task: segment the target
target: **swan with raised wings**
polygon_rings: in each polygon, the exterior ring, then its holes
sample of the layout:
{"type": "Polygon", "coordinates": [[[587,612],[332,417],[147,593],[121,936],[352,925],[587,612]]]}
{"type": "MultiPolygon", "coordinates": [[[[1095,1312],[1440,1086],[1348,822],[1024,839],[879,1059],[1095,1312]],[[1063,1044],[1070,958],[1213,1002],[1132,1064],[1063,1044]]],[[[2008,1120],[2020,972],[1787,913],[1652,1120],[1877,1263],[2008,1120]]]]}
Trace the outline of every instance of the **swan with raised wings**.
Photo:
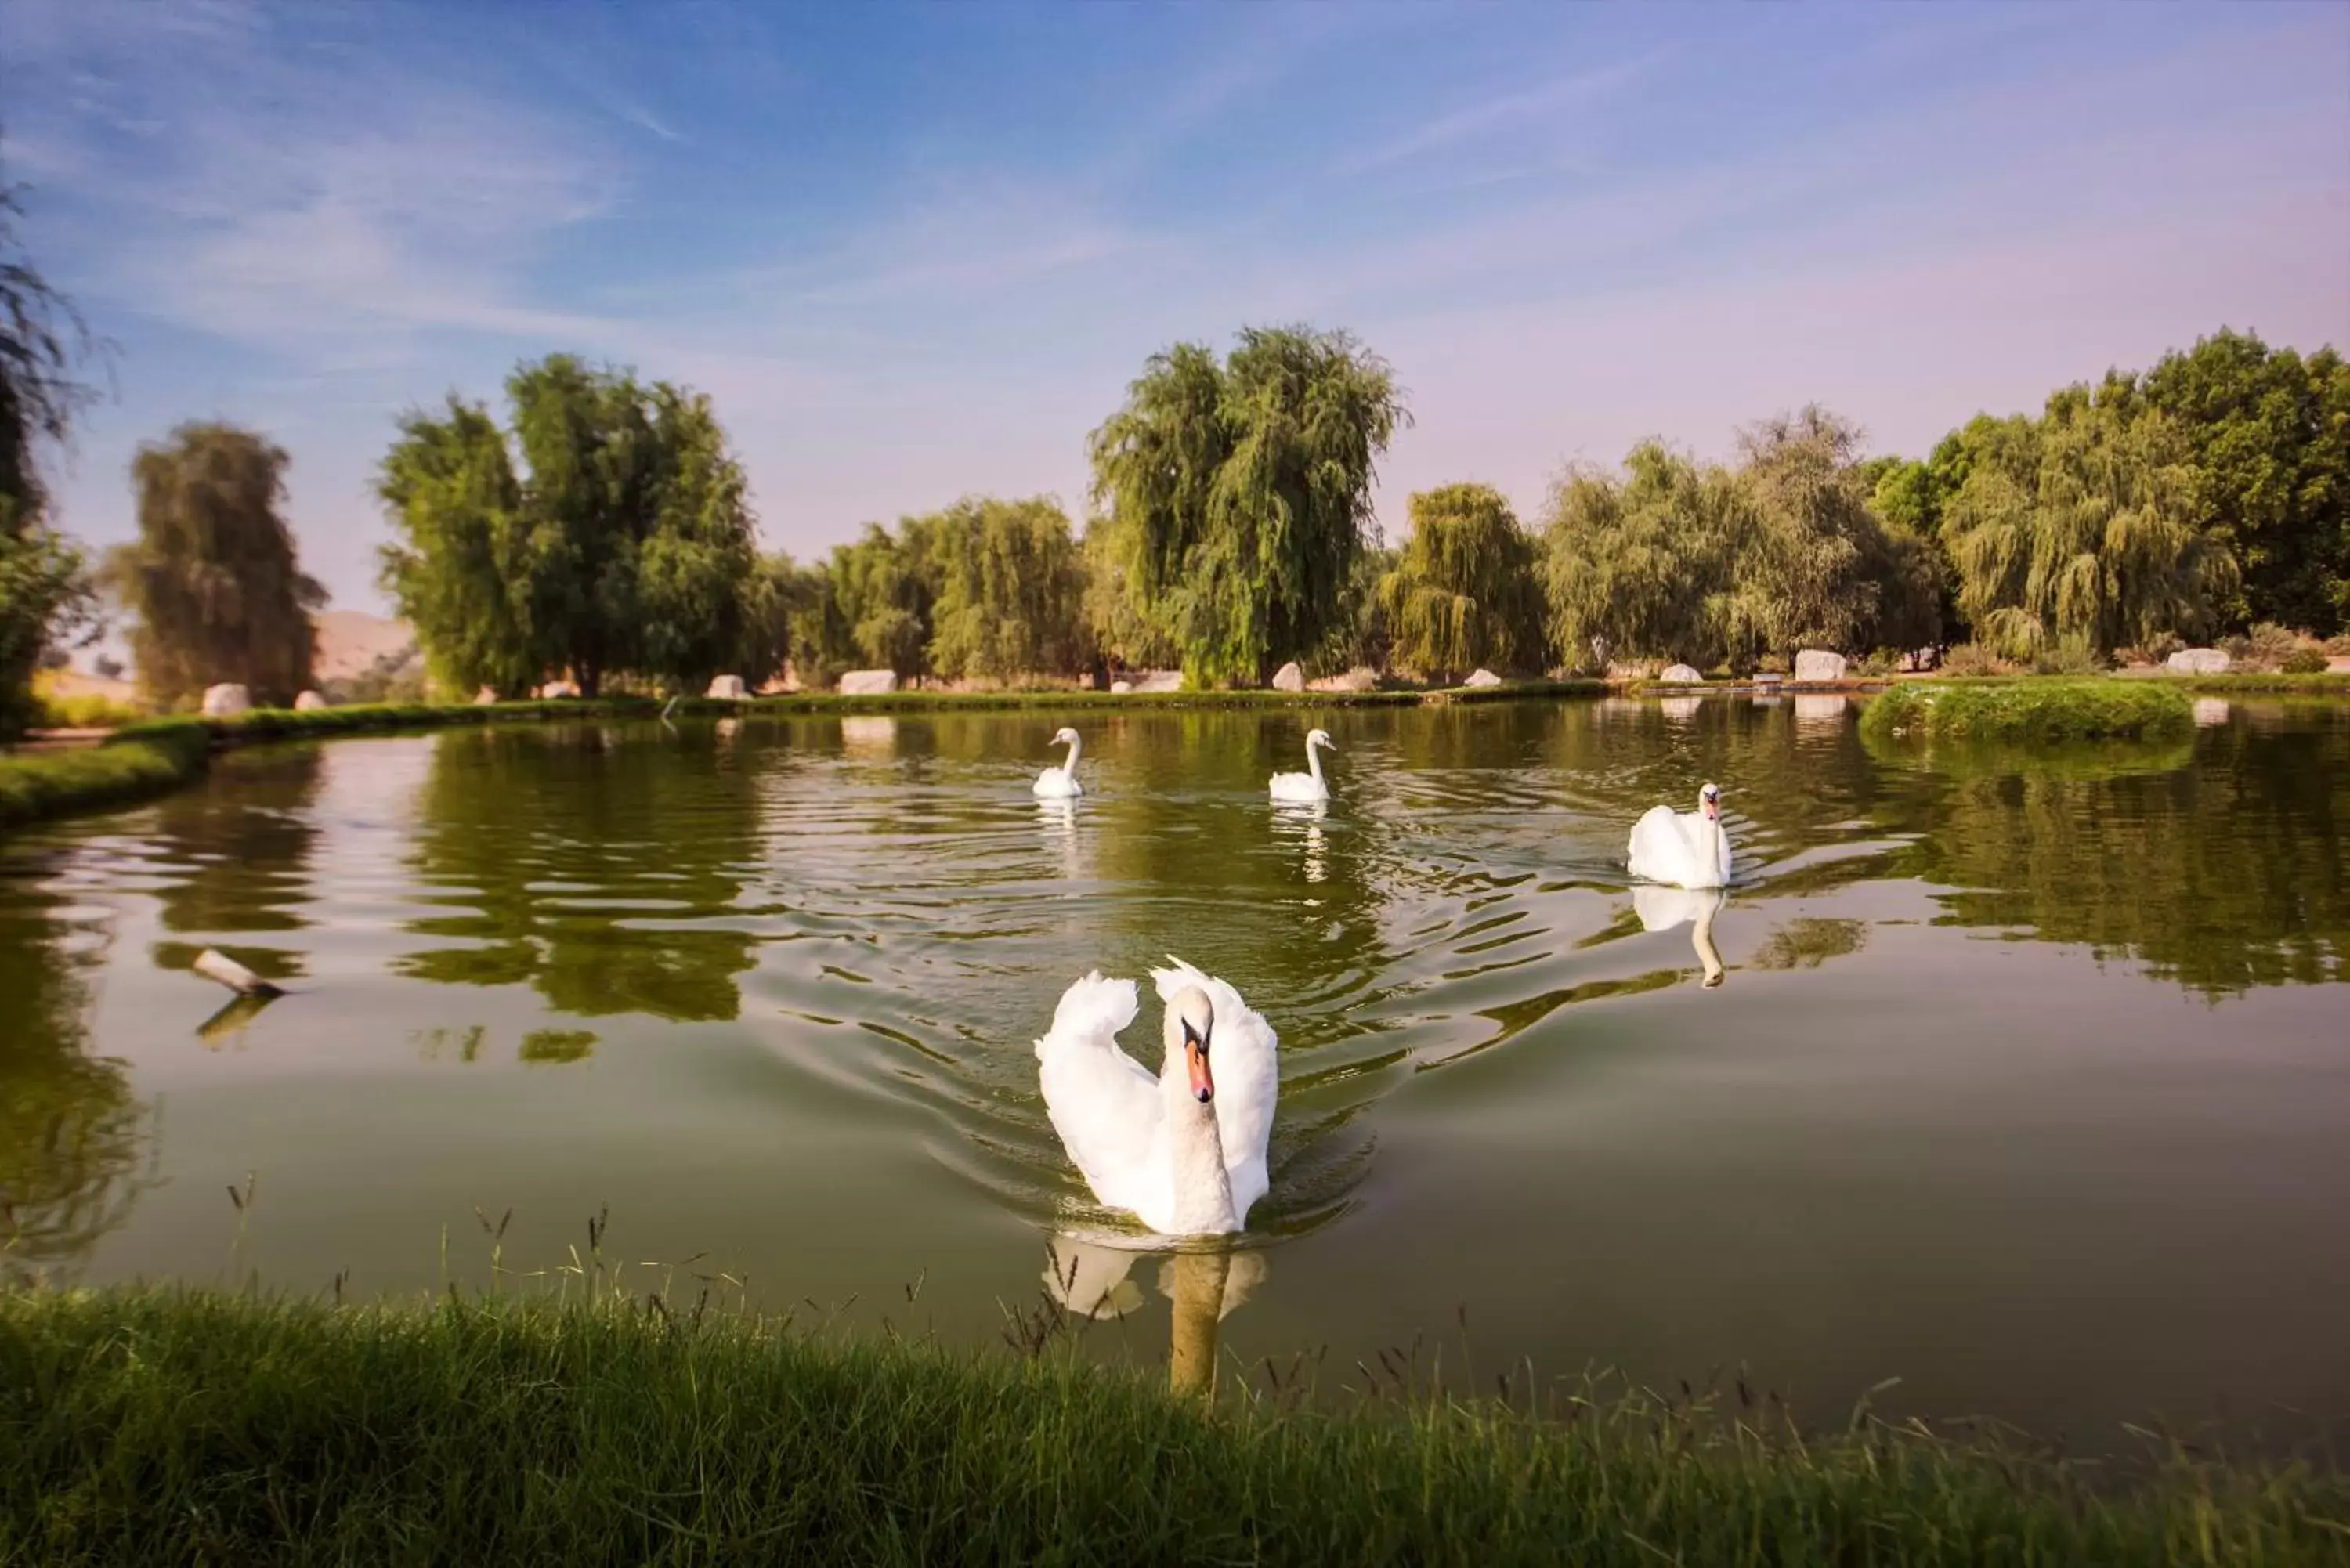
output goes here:
{"type": "Polygon", "coordinates": [[[1153,1231],[1176,1236],[1235,1233],[1269,1185],[1267,1150],[1278,1086],[1275,1033],[1229,984],[1170,956],[1170,968],[1151,971],[1164,1007],[1162,1067],[1154,1075],[1118,1047],[1116,1036],[1138,1016],[1137,983],[1092,972],[1072,984],[1058,1002],[1051,1031],[1036,1043],[1040,1086],[1053,1127],[1097,1198],[1107,1207],[1129,1212],[1153,1231]]]}
{"type": "Polygon", "coordinates": [[[1668,805],[1652,807],[1636,824],[1630,835],[1628,870],[1637,878],[1689,888],[1721,888],[1731,881],[1732,860],[1731,846],[1721,821],[1721,788],[1710,782],[1701,788],[1698,812],[1676,815],[1668,805]]]}
{"type": "Polygon", "coordinates": [[[1063,763],[1042,770],[1034,784],[1033,792],[1036,796],[1045,798],[1070,798],[1081,795],[1083,792],[1075,772],[1081,750],[1081,740],[1075,729],[1064,727],[1052,737],[1051,745],[1066,744],[1069,749],[1063,763]]]}
{"type": "Polygon", "coordinates": [[[1309,732],[1305,741],[1309,771],[1303,773],[1275,773],[1270,779],[1270,795],[1275,801],[1308,804],[1327,801],[1332,797],[1322,771],[1319,751],[1326,748],[1335,750],[1335,745],[1326,732],[1317,728],[1309,732]]]}

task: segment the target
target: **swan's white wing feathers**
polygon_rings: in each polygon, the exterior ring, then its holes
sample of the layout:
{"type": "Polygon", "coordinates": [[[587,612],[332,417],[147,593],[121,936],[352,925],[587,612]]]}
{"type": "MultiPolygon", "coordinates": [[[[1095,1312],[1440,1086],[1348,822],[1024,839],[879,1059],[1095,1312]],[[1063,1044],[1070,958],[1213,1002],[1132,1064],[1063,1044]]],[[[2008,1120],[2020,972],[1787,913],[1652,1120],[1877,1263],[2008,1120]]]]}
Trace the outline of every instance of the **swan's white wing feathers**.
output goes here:
{"type": "Polygon", "coordinates": [[[1706,819],[1699,813],[1676,813],[1668,805],[1659,805],[1649,809],[1636,822],[1629,839],[1628,869],[1634,877],[1685,888],[1720,887],[1729,880],[1731,856],[1726,834],[1709,833],[1706,819]],[[1704,846],[1709,837],[1719,845],[1718,867],[1704,846]]]}
{"type": "Polygon", "coordinates": [[[1252,1009],[1228,982],[1207,975],[1181,959],[1170,955],[1170,967],[1151,971],[1160,1000],[1171,1005],[1174,994],[1186,985],[1196,985],[1207,994],[1212,1013],[1211,1055],[1219,1137],[1223,1148],[1235,1213],[1241,1220],[1269,1188],[1267,1152],[1278,1091],[1277,1035],[1267,1022],[1252,1009]]]}
{"type": "Polygon", "coordinates": [[[1139,1008],[1138,988],[1132,980],[1105,979],[1097,971],[1071,984],[1057,1004],[1051,1032],[1036,1043],[1040,1086],[1051,1123],[1097,1199],[1107,1207],[1134,1210],[1146,1203],[1146,1159],[1163,1110],[1157,1078],[1118,1046],[1115,1036],[1134,1021],[1139,1008]]]}

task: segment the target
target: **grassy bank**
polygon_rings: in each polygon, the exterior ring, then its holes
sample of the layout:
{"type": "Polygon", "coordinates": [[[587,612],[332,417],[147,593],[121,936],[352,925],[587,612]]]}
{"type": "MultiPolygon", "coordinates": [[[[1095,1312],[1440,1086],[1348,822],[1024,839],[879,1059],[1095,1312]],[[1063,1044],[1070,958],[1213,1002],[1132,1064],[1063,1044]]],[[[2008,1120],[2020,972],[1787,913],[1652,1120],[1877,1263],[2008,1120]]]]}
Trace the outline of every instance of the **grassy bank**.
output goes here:
{"type": "Polygon", "coordinates": [[[1295,1563],[2339,1563],[2350,1548],[2350,1487],[2330,1471],[2237,1469],[2177,1453],[2120,1475],[2002,1446],[1869,1425],[1804,1442],[1759,1412],[1700,1419],[1651,1398],[1575,1407],[1572,1421],[1400,1398],[1321,1412],[1235,1393],[1209,1407],[1139,1375],[896,1342],[846,1346],[737,1315],[597,1304],[339,1308],[193,1294],[13,1292],[0,1297],[0,1562],[151,1563],[254,1562],[1295,1563]]]}
{"type": "Polygon", "coordinates": [[[121,805],[192,782],[215,750],[255,742],[486,723],[643,720],[663,713],[687,718],[1031,711],[1044,712],[1390,706],[1600,694],[1608,688],[1601,681],[1540,681],[1482,689],[1295,693],[1258,691],[1119,694],[1081,691],[976,693],[915,691],[861,696],[814,693],[733,701],[691,698],[667,704],[645,698],[430,706],[359,706],[303,711],[260,710],[230,719],[169,718],[123,725],[94,748],[0,755],[0,829],[72,812],[121,805]]]}
{"type": "Polygon", "coordinates": [[[1861,716],[1863,736],[1881,742],[1898,737],[1951,742],[2049,744],[2106,739],[2154,740],[2191,733],[2194,711],[2187,693],[2168,682],[2045,678],[1993,681],[1908,680],[1869,701],[1861,716]]]}

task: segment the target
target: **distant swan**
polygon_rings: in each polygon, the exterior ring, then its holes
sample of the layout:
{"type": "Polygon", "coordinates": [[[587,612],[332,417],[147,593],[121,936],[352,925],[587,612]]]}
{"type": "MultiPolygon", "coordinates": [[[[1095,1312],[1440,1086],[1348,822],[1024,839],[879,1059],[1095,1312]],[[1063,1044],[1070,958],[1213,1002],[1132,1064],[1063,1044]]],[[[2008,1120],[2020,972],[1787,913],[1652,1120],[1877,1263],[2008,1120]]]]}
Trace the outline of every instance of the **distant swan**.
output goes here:
{"type": "Polygon", "coordinates": [[[1326,732],[1317,728],[1309,732],[1305,742],[1309,770],[1305,773],[1275,773],[1270,780],[1270,794],[1273,800],[1303,803],[1323,802],[1330,799],[1330,792],[1322,772],[1318,750],[1322,748],[1336,749],[1326,732]]]}
{"type": "Polygon", "coordinates": [[[1063,764],[1041,770],[1033,786],[1033,793],[1041,798],[1066,798],[1079,796],[1083,792],[1075,772],[1081,748],[1080,737],[1074,729],[1064,727],[1052,737],[1051,744],[1066,744],[1069,749],[1063,764]]]}
{"type": "Polygon", "coordinates": [[[1098,1200],[1132,1214],[1155,1232],[1180,1236],[1235,1233],[1268,1187],[1267,1152],[1278,1085],[1275,1033],[1228,984],[1170,957],[1171,969],[1153,971],[1152,979],[1165,1005],[1163,1068],[1155,1075],[1118,1048],[1115,1036],[1138,1016],[1136,982],[1089,972],[1063,993],[1048,1034],[1036,1042],[1040,1085],[1052,1125],[1098,1200]]]}
{"type": "Polygon", "coordinates": [[[1629,841],[1629,872],[1637,878],[1685,888],[1704,888],[1725,887],[1731,877],[1731,850],[1720,820],[1721,789],[1711,782],[1701,789],[1698,812],[1676,815],[1668,805],[1654,806],[1635,824],[1629,841]]]}

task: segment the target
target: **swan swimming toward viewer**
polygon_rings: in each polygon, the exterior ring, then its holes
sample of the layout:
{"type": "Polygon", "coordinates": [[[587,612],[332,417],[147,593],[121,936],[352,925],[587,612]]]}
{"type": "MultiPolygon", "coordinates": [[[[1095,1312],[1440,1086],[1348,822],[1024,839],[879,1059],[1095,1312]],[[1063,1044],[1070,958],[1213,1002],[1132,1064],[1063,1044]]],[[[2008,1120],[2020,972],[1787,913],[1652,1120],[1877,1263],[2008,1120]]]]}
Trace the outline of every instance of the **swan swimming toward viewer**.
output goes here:
{"type": "Polygon", "coordinates": [[[1309,771],[1303,773],[1275,773],[1270,780],[1270,795],[1276,801],[1312,803],[1330,800],[1330,792],[1322,772],[1318,751],[1324,748],[1335,750],[1335,745],[1326,732],[1317,728],[1309,732],[1305,741],[1309,771]]]}
{"type": "Polygon", "coordinates": [[[1115,1036],[1138,1016],[1136,982],[1092,972],[1072,984],[1060,999],[1050,1032],[1036,1043],[1040,1085],[1053,1127],[1097,1199],[1106,1206],[1132,1213],[1152,1231],[1171,1236],[1237,1232],[1268,1186],[1267,1150],[1277,1090],[1276,1034],[1230,985],[1171,957],[1171,968],[1151,971],[1164,1007],[1162,1068],[1155,1075],[1118,1047],[1115,1036]]]}
{"type": "Polygon", "coordinates": [[[1677,815],[1667,805],[1654,806],[1635,824],[1629,841],[1629,872],[1638,878],[1684,888],[1705,888],[1726,887],[1731,878],[1732,857],[1727,836],[1721,823],[1721,791],[1719,785],[1709,782],[1700,790],[1699,811],[1677,815]]]}
{"type": "Polygon", "coordinates": [[[1066,744],[1069,749],[1062,764],[1043,769],[1033,784],[1033,793],[1041,798],[1066,798],[1079,796],[1083,792],[1075,772],[1081,749],[1081,740],[1075,729],[1063,727],[1052,738],[1051,744],[1066,744]]]}

